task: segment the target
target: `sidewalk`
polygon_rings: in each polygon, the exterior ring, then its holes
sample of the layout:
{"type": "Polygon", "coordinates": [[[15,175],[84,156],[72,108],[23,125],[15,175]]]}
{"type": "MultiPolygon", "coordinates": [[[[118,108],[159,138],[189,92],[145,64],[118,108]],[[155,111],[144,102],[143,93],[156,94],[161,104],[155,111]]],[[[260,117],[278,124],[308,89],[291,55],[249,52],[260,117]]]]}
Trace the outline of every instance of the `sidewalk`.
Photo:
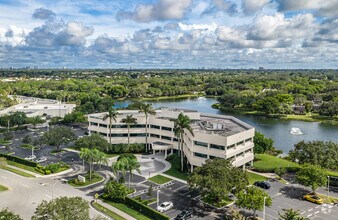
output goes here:
{"type": "Polygon", "coordinates": [[[108,204],[101,201],[102,200],[97,200],[97,203],[110,210],[124,218],[128,220],[138,220],[136,219],[124,212],[108,204]]]}
{"type": "Polygon", "coordinates": [[[267,177],[265,178],[273,179],[277,177],[277,175],[273,173],[262,173],[256,172],[248,169],[245,171],[252,173],[262,176],[267,177]]]}
{"type": "Polygon", "coordinates": [[[159,174],[166,177],[167,177],[182,183],[187,184],[187,181],[174,177],[163,173],[159,174]]]}
{"type": "Polygon", "coordinates": [[[14,166],[10,165],[7,165],[7,166],[20,171],[30,174],[36,177],[42,177],[43,175],[38,174],[24,169],[14,166]]]}

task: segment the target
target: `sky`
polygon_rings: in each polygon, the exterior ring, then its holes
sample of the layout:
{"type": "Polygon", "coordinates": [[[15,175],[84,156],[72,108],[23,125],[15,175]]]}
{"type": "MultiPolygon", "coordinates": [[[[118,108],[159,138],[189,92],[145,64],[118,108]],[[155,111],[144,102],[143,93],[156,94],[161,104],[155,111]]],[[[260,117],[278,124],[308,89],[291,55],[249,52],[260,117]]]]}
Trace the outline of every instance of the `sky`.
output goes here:
{"type": "Polygon", "coordinates": [[[216,68],[254,68],[301,69],[305,68],[326,69],[338,69],[338,0],[137,0],[0,0],[0,68],[35,66],[42,68],[216,68]]]}

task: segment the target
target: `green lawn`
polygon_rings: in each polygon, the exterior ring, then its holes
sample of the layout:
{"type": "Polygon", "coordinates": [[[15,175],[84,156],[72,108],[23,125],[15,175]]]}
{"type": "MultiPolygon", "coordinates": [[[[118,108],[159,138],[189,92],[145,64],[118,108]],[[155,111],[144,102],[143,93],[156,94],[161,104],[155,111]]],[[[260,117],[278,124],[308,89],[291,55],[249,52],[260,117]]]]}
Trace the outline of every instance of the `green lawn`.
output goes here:
{"type": "Polygon", "coordinates": [[[158,175],[154,176],[148,179],[149,180],[158,184],[163,184],[168,182],[172,180],[172,179],[161,175],[158,175]]]}
{"type": "MultiPolygon", "coordinates": [[[[177,171],[171,163],[171,168],[169,170],[164,172],[165,174],[181,179],[186,181],[188,177],[188,174],[187,173],[183,173],[178,170],[177,171]]],[[[172,162],[170,161],[169,161],[170,163],[172,162]]]]}
{"type": "Polygon", "coordinates": [[[93,204],[92,202],[93,207],[97,210],[107,215],[115,220],[125,220],[125,218],[124,218],[112,211],[106,208],[99,204],[94,202],[93,204]]]}
{"type": "Polygon", "coordinates": [[[0,185],[0,192],[8,190],[8,188],[2,185],[0,185]]]}
{"type": "Polygon", "coordinates": [[[135,219],[142,220],[151,220],[151,219],[144,215],[142,213],[130,208],[126,205],[122,203],[118,203],[109,201],[104,201],[111,205],[120,210],[135,218],[135,219]]]}
{"type": "Polygon", "coordinates": [[[254,173],[248,172],[246,172],[249,182],[249,183],[251,186],[254,182],[259,181],[264,181],[268,179],[268,178],[265,177],[254,173]]]}
{"type": "Polygon", "coordinates": [[[12,142],[8,140],[0,139],[0,144],[5,145],[13,143],[12,142]]]}
{"type": "Polygon", "coordinates": [[[89,178],[89,174],[86,174],[84,177],[86,178],[86,182],[85,183],[79,182],[78,181],[77,177],[73,179],[68,181],[68,184],[75,187],[81,187],[88,186],[88,185],[96,183],[104,179],[103,178],[102,176],[98,174],[92,175],[92,179],[90,181],[89,178]]]}
{"type": "Polygon", "coordinates": [[[7,164],[13,166],[26,170],[32,172],[42,175],[44,175],[35,170],[35,168],[33,167],[18,163],[13,161],[7,160],[7,164]]]}
{"type": "Polygon", "coordinates": [[[34,178],[36,177],[28,173],[24,172],[20,170],[15,169],[11,167],[5,166],[6,167],[2,167],[2,169],[12,172],[21,176],[26,177],[34,178]]]}
{"type": "Polygon", "coordinates": [[[39,148],[35,146],[28,144],[23,144],[17,147],[20,147],[18,148],[26,149],[30,149],[30,151],[33,147],[34,149],[35,150],[39,150],[39,148]]]}
{"type": "Polygon", "coordinates": [[[279,167],[290,168],[295,168],[300,167],[298,163],[293,162],[283,159],[273,156],[265,154],[255,154],[255,160],[253,166],[254,169],[260,172],[274,172],[275,169],[279,167]]]}
{"type": "Polygon", "coordinates": [[[224,199],[221,201],[217,203],[211,199],[212,198],[205,196],[207,197],[203,197],[202,200],[204,202],[213,206],[220,208],[225,206],[233,202],[234,201],[229,198],[224,199]]]}

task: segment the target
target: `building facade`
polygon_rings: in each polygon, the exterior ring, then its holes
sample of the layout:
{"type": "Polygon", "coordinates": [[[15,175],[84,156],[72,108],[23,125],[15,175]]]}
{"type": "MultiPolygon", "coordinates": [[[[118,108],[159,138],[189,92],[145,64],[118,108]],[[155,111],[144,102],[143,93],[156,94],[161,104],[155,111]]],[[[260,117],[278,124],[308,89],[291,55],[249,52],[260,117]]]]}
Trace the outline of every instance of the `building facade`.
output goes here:
{"type": "MultiPolygon", "coordinates": [[[[174,125],[174,121],[180,113],[187,115],[191,120],[191,126],[193,130],[193,135],[186,131],[183,136],[183,150],[191,169],[196,166],[201,166],[208,159],[219,158],[232,159],[234,166],[241,166],[252,165],[254,157],[253,150],[254,145],[253,140],[255,129],[249,125],[231,116],[215,115],[202,113],[192,110],[163,108],[156,111],[156,115],[148,115],[148,141],[154,154],[161,151],[166,157],[179,149],[178,140],[173,131],[174,125]]],[[[128,115],[133,115],[137,120],[137,124],[130,127],[130,143],[146,143],[146,119],[145,114],[136,110],[120,110],[115,123],[113,119],[111,135],[113,144],[128,143],[128,131],[127,125],[120,122],[128,115]]],[[[102,120],[106,113],[96,113],[88,115],[89,128],[89,133],[97,133],[103,136],[109,141],[110,137],[109,130],[109,119],[102,120]]]]}

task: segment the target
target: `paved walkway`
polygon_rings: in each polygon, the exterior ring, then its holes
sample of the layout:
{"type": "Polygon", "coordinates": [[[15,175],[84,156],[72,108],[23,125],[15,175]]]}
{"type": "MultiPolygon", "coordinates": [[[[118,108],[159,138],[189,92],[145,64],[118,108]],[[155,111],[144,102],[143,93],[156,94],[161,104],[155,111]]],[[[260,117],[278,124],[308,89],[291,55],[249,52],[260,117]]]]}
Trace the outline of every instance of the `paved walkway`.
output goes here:
{"type": "Polygon", "coordinates": [[[161,175],[172,179],[182,183],[187,184],[187,181],[174,177],[163,173],[161,173],[161,175]]]}
{"type": "Polygon", "coordinates": [[[272,179],[277,177],[277,175],[273,173],[262,173],[256,172],[248,169],[245,171],[252,173],[262,176],[266,177],[267,178],[272,179]]]}
{"type": "Polygon", "coordinates": [[[138,220],[136,219],[124,212],[116,208],[115,207],[101,201],[102,200],[97,200],[97,203],[110,210],[114,212],[124,218],[128,220],[138,220]]]}

